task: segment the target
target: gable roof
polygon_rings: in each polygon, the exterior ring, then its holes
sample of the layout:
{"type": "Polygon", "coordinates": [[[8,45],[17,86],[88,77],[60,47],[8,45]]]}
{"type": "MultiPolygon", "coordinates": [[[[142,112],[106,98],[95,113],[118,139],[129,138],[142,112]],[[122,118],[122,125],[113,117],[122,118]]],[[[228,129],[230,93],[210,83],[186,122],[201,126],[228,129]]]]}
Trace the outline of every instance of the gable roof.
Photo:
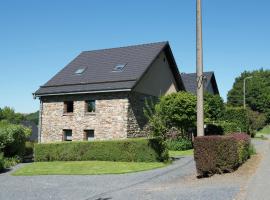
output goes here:
{"type": "MultiPolygon", "coordinates": [[[[190,92],[196,95],[197,89],[197,77],[196,73],[181,73],[182,80],[184,84],[186,91],[190,92]]],[[[204,86],[205,90],[207,88],[209,84],[213,84],[212,85],[214,92],[214,94],[219,94],[219,92],[215,77],[214,72],[210,71],[211,72],[205,72],[203,73],[206,79],[204,86]]]]}
{"type": "Polygon", "coordinates": [[[168,42],[157,42],[159,43],[154,43],[131,46],[107,49],[88,51],[84,51],[59,72],[50,80],[33,94],[36,96],[57,95],[63,94],[86,93],[111,92],[114,91],[128,91],[134,88],[160,53],[160,52],[164,51],[167,57],[176,82],[179,89],[183,89],[184,87],[175,61],[168,42]],[[113,71],[114,67],[118,65],[125,65],[121,72],[117,72],[113,71]],[[80,74],[74,73],[81,68],[85,70],[80,74]]]}

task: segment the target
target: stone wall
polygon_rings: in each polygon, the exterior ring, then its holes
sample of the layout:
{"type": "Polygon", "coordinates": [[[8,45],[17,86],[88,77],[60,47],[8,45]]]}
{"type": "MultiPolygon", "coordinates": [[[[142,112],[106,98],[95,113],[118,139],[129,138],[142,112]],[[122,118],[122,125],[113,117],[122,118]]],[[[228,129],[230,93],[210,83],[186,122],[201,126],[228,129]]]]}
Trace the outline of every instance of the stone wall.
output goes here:
{"type": "Polygon", "coordinates": [[[156,103],[158,99],[157,97],[152,96],[136,92],[132,92],[128,94],[130,95],[129,96],[128,118],[127,135],[129,137],[143,137],[148,135],[149,133],[148,119],[144,116],[145,101],[156,103]]]}
{"type": "Polygon", "coordinates": [[[117,93],[73,95],[42,97],[43,105],[41,119],[41,142],[51,142],[62,141],[63,133],[63,129],[72,129],[72,141],[81,141],[84,137],[84,130],[89,129],[94,129],[95,139],[116,139],[127,138],[127,134],[128,108],[129,106],[128,93],[122,92],[117,93]],[[85,100],[92,100],[96,100],[96,113],[85,113],[85,100]],[[64,101],[74,101],[74,112],[71,114],[64,114],[64,101]]]}

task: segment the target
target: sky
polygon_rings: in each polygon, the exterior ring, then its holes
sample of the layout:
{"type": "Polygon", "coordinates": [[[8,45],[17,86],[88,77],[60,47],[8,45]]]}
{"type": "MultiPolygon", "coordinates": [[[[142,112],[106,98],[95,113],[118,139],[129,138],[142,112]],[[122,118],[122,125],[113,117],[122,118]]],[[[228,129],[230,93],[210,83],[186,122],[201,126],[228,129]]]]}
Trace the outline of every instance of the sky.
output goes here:
{"type": "MultiPolygon", "coordinates": [[[[196,0],[109,0],[48,0],[44,1],[38,0],[11,0],[0,2],[0,107],[8,106],[12,107],[18,112],[27,113],[37,111],[39,107],[39,99],[34,100],[32,94],[72,60],[82,51],[162,41],[169,41],[180,72],[196,72],[196,0]]],[[[270,23],[270,0],[202,0],[203,14],[204,71],[214,71],[216,76],[221,96],[226,100],[227,93],[231,88],[236,77],[246,70],[252,70],[261,68],[270,69],[270,23]]]]}

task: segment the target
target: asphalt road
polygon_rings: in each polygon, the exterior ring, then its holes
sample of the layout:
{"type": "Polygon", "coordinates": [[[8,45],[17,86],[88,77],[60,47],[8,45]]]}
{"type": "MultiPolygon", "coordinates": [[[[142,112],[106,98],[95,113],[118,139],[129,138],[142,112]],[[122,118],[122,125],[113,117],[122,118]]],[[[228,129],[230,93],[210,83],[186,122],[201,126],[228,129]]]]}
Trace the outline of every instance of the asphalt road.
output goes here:
{"type": "MultiPolygon", "coordinates": [[[[257,144],[257,149],[263,154],[263,158],[261,163],[260,163],[259,167],[254,175],[248,183],[246,200],[269,200],[270,198],[270,191],[269,187],[270,179],[270,144],[269,141],[267,145],[261,145],[257,144]]],[[[258,144],[260,142],[263,143],[263,141],[257,141],[258,144]]]]}
{"type": "MultiPolygon", "coordinates": [[[[238,184],[216,184],[198,185],[186,184],[190,182],[186,177],[191,177],[195,178],[196,175],[193,157],[189,156],[178,159],[171,165],[165,168],[142,172],[119,175],[68,176],[31,176],[27,177],[10,175],[11,172],[0,174],[0,200],[47,200],[51,199],[56,200],[104,200],[115,199],[119,200],[124,199],[136,200],[147,199],[168,199],[172,200],[174,199],[189,200],[193,199],[200,200],[207,200],[211,199],[220,200],[232,200],[239,190],[238,184]]],[[[20,165],[15,168],[22,167],[20,165]]]]}

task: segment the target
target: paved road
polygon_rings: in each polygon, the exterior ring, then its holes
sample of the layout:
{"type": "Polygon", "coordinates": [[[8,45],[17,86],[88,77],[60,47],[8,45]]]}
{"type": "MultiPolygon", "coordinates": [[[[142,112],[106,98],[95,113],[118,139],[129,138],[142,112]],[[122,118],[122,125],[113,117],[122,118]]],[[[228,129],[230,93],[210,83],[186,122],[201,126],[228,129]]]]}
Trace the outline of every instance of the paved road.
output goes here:
{"type": "Polygon", "coordinates": [[[190,182],[187,177],[191,177],[195,180],[195,166],[193,157],[183,157],[176,161],[169,167],[143,172],[119,175],[105,175],[83,176],[48,176],[16,177],[9,174],[11,172],[0,174],[0,199],[3,200],[47,200],[51,199],[56,200],[100,200],[113,199],[117,200],[126,199],[134,200],[151,199],[171,200],[175,199],[188,200],[194,199],[199,200],[207,200],[211,199],[220,200],[232,200],[239,190],[239,185],[235,184],[209,184],[205,185],[199,184],[196,185],[188,184],[190,182]]]}
{"type": "MultiPolygon", "coordinates": [[[[0,200],[86,200],[127,200],[125,199],[134,200],[190,200],[232,200],[236,197],[243,185],[242,178],[238,179],[232,175],[216,176],[206,179],[196,179],[195,163],[192,156],[179,158],[171,165],[165,168],[142,172],[119,175],[66,176],[33,176],[28,177],[18,176],[18,177],[10,175],[11,172],[0,174],[0,200]]],[[[270,157],[266,157],[261,164],[256,176],[251,179],[248,189],[248,200],[260,200],[269,199],[270,195],[270,191],[266,184],[270,179],[270,157]]],[[[255,140],[254,143],[258,152],[263,152],[269,155],[269,142],[265,141],[255,140]]],[[[23,164],[15,168],[20,168],[23,164]]]]}
{"type": "MultiPolygon", "coordinates": [[[[249,200],[269,200],[270,198],[270,191],[269,187],[270,175],[270,144],[268,141],[268,145],[257,145],[258,150],[263,154],[263,159],[259,166],[258,170],[256,172],[249,182],[248,185],[247,191],[247,195],[246,199],[249,200]]],[[[263,142],[262,140],[261,143],[263,142]]]]}

